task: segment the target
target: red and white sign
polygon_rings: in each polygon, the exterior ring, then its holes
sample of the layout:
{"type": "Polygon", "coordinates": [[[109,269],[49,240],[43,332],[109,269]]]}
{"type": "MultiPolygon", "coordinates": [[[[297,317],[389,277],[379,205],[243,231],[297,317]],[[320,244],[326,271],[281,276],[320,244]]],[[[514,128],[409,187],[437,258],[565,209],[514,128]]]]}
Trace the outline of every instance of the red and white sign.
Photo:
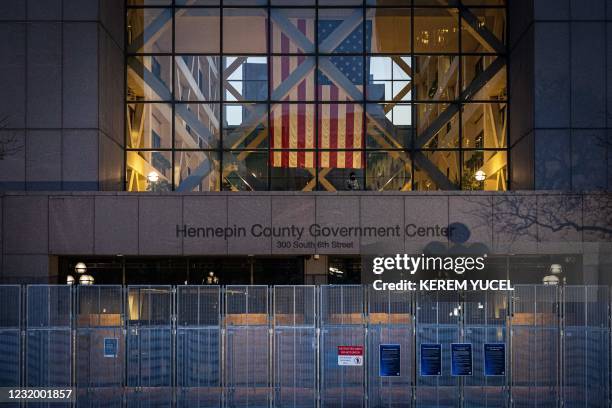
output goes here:
{"type": "Polygon", "coordinates": [[[338,366],[362,366],[364,359],[364,346],[338,346],[338,366]]]}

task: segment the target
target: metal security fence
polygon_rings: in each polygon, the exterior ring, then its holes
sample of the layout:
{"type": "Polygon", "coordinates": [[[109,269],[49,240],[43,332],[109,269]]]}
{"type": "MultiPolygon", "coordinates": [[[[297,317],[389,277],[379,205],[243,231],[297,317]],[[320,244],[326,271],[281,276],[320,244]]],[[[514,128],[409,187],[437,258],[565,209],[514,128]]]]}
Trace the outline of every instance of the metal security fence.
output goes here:
{"type": "Polygon", "coordinates": [[[366,392],[366,373],[364,359],[366,341],[365,292],[363,286],[353,285],[344,286],[321,286],[320,291],[320,360],[321,368],[320,373],[321,379],[320,402],[322,407],[364,407],[366,392]],[[345,352],[348,361],[352,357],[354,361],[342,366],[338,355],[345,352]]]}
{"type": "Polygon", "coordinates": [[[564,406],[569,407],[590,407],[605,406],[609,399],[609,393],[610,369],[608,360],[610,347],[609,324],[609,318],[610,292],[604,287],[566,286],[562,292],[563,322],[561,342],[563,353],[562,387],[564,406]]]}
{"type": "Polygon", "coordinates": [[[274,393],[273,398],[275,406],[300,407],[315,407],[317,400],[317,388],[318,346],[316,312],[317,299],[316,286],[275,286],[273,290],[273,323],[274,327],[273,356],[273,387],[274,393]]]}
{"type": "Polygon", "coordinates": [[[222,399],[221,357],[222,353],[221,315],[221,291],[219,286],[183,286],[177,288],[176,370],[177,392],[177,407],[220,406],[222,399]]]}
{"type": "MultiPolygon", "coordinates": [[[[611,292],[607,286],[518,286],[509,292],[419,292],[379,291],[361,285],[341,286],[122,286],[0,285],[0,387],[74,387],[77,402],[62,404],[83,407],[457,407],[610,407],[611,313],[611,292]],[[451,365],[454,347],[467,344],[471,352],[469,368],[451,365]],[[423,367],[422,345],[429,352],[439,350],[439,366],[423,367]],[[493,345],[502,353],[493,374],[484,349],[493,345]]],[[[27,406],[62,406],[48,403],[27,406]]]]}
{"type": "Polygon", "coordinates": [[[174,290],[169,286],[136,286],[127,288],[126,356],[126,398],[129,407],[158,407],[171,405],[173,401],[174,381],[174,364],[175,338],[173,330],[174,312],[174,290]]]}
{"type": "Polygon", "coordinates": [[[402,292],[377,291],[370,287],[368,291],[367,314],[368,318],[367,337],[367,391],[369,407],[413,407],[415,377],[414,312],[414,298],[411,292],[402,292]],[[381,367],[379,356],[381,346],[386,344],[399,345],[400,357],[399,376],[380,376],[381,367]]]}
{"type": "Polygon", "coordinates": [[[124,329],[125,319],[123,295],[123,290],[121,286],[78,286],[76,290],[76,327],[75,343],[76,371],[77,401],[80,406],[97,406],[99,401],[104,401],[104,407],[121,407],[123,399],[124,370],[125,360],[125,338],[124,329]]]}
{"type": "MultiPolygon", "coordinates": [[[[0,286],[0,387],[14,387],[22,384],[22,377],[23,367],[21,361],[22,340],[21,335],[21,327],[22,317],[21,312],[22,292],[20,286],[15,285],[13,286],[0,286]]],[[[5,405],[11,407],[19,407],[18,403],[5,405]]]]}
{"type": "Polygon", "coordinates": [[[267,286],[227,286],[225,292],[225,321],[226,329],[224,353],[225,381],[225,404],[230,407],[268,407],[271,400],[270,386],[271,374],[270,366],[271,346],[269,304],[269,290],[267,286]]]}
{"type": "Polygon", "coordinates": [[[436,293],[418,293],[416,305],[416,336],[417,358],[421,358],[422,344],[441,344],[442,361],[440,375],[424,375],[421,369],[417,377],[415,397],[417,406],[432,407],[454,407],[459,406],[462,398],[459,378],[451,376],[451,368],[449,363],[451,344],[460,342],[461,336],[460,318],[461,314],[461,300],[458,292],[436,293]]]}
{"type": "MultiPolygon", "coordinates": [[[[473,375],[465,378],[463,388],[464,406],[475,407],[503,407],[509,405],[509,392],[507,376],[487,376],[485,371],[484,350],[485,344],[508,344],[508,314],[509,296],[508,292],[468,292],[464,294],[463,308],[465,312],[461,315],[463,319],[462,341],[473,345],[473,375]]],[[[506,357],[506,367],[508,364],[508,357],[506,357]]]]}
{"type": "Polygon", "coordinates": [[[515,407],[554,407],[560,404],[561,347],[560,291],[554,286],[517,286],[512,298],[510,323],[511,327],[511,355],[512,365],[511,371],[512,402],[515,407]]]}
{"type": "MultiPolygon", "coordinates": [[[[25,359],[25,378],[24,385],[28,387],[65,387],[70,386],[74,383],[72,354],[74,350],[72,332],[74,320],[73,311],[73,291],[71,287],[60,285],[33,285],[26,288],[27,293],[25,359]]],[[[36,406],[51,406],[48,404],[29,404],[36,406]]],[[[68,406],[68,404],[57,404],[57,406],[68,406]]]]}

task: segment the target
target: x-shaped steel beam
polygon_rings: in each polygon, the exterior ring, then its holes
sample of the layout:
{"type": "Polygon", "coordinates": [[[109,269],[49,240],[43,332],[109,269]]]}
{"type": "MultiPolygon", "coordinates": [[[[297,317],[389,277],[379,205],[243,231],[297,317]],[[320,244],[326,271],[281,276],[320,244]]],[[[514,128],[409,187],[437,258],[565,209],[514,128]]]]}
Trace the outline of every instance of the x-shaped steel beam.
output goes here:
{"type": "MultiPolygon", "coordinates": [[[[344,20],[319,46],[320,53],[332,53],[344,40],[349,35],[361,24],[363,18],[361,10],[356,10],[353,14],[344,20]]],[[[352,100],[362,100],[362,91],[343,74],[329,59],[321,58],[319,62],[319,69],[337,86],[343,89],[352,100]]],[[[304,62],[289,75],[272,93],[272,100],[281,100],[302,80],[315,68],[316,63],[314,57],[307,57],[304,62]]],[[[301,48],[306,51],[314,51],[314,44],[308,39],[281,13],[272,13],[271,17],[282,31],[301,48]]],[[[461,9],[464,19],[473,32],[490,45],[497,52],[503,52],[503,47],[494,35],[485,27],[481,27],[476,16],[463,6],[461,9]]],[[[459,105],[450,105],[424,132],[417,137],[417,147],[423,147],[450,119],[459,109],[459,105]]],[[[486,84],[487,77],[491,78],[504,66],[504,58],[500,57],[476,78],[462,94],[461,100],[466,100],[486,84]]],[[[230,136],[238,141],[242,135],[250,133],[268,114],[266,107],[257,105],[250,113],[246,121],[233,132],[230,136]]],[[[374,105],[373,112],[366,113],[369,119],[390,139],[395,139],[393,127],[386,118],[384,108],[378,105],[374,105]]],[[[437,179],[443,176],[450,183],[446,177],[421,153],[416,153],[414,158],[418,165],[437,179]]],[[[162,13],[143,33],[144,38],[154,38],[157,31],[162,28],[170,17],[162,13]]],[[[232,72],[244,61],[236,62],[230,66],[232,72]]],[[[206,175],[203,171],[196,171],[191,175],[206,175]]],[[[189,116],[188,111],[181,114],[189,116]]],[[[203,163],[201,167],[210,167],[203,163]]]]}

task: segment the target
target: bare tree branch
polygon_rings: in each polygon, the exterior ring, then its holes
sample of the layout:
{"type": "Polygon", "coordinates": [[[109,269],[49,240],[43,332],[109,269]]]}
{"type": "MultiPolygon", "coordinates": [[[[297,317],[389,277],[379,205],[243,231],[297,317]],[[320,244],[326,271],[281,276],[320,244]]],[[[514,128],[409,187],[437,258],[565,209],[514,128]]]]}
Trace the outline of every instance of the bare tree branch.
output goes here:
{"type": "MultiPolygon", "coordinates": [[[[0,136],[0,160],[4,160],[6,157],[14,155],[20,152],[23,148],[23,144],[15,132],[3,132],[0,136]]],[[[0,130],[5,129],[8,124],[8,116],[3,116],[5,117],[0,117],[0,130]]]]}
{"type": "MultiPolygon", "coordinates": [[[[515,195],[501,195],[494,198],[492,213],[492,220],[495,231],[504,235],[514,241],[527,238],[537,240],[540,233],[547,231],[553,233],[559,233],[564,231],[595,234],[600,240],[612,240],[612,194],[595,194],[583,197],[568,195],[567,197],[551,196],[549,200],[541,200],[541,196],[515,195]]],[[[488,201],[474,201],[477,205],[469,213],[477,218],[482,226],[490,225],[491,217],[491,207],[488,201]]]]}

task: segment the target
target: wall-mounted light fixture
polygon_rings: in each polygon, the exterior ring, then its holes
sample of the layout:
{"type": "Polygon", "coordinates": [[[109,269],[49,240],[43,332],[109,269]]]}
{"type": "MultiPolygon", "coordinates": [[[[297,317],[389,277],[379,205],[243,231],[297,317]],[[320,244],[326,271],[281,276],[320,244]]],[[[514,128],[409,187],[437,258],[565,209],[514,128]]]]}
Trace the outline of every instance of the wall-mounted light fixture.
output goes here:
{"type": "Polygon", "coordinates": [[[74,269],[77,274],[83,274],[87,271],[87,267],[85,263],[81,262],[78,262],[75,266],[75,268],[74,269]]]}
{"type": "Polygon", "coordinates": [[[157,183],[159,180],[159,175],[157,172],[153,171],[151,171],[147,176],[148,181],[152,183],[157,183]]]}
{"type": "Polygon", "coordinates": [[[482,170],[478,170],[474,175],[475,180],[479,182],[481,182],[485,181],[487,177],[485,172],[482,170]]]}
{"type": "Polygon", "coordinates": [[[81,275],[79,279],[79,284],[86,286],[95,284],[94,283],[94,279],[91,275],[83,274],[85,275],[81,275]]]}

